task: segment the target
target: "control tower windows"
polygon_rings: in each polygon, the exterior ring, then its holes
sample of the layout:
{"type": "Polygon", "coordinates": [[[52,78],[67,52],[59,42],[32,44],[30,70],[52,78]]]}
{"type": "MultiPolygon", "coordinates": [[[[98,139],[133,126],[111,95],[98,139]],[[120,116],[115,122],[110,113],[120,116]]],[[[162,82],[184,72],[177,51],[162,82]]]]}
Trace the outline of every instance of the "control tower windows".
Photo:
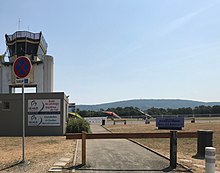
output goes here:
{"type": "Polygon", "coordinates": [[[24,56],[26,51],[25,50],[25,43],[23,42],[19,43],[17,43],[17,52],[18,58],[20,56],[24,56]]]}

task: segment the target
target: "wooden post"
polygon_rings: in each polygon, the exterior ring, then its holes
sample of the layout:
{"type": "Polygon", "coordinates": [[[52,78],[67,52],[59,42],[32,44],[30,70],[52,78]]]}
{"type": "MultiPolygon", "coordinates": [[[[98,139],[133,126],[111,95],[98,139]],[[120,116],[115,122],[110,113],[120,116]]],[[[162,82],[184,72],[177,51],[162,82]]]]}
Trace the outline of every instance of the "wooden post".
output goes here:
{"type": "Polygon", "coordinates": [[[86,165],[86,132],[83,131],[82,134],[82,165],[86,165]]]}
{"type": "Polygon", "coordinates": [[[170,131],[170,166],[173,170],[174,169],[177,167],[177,131],[170,131]]]}

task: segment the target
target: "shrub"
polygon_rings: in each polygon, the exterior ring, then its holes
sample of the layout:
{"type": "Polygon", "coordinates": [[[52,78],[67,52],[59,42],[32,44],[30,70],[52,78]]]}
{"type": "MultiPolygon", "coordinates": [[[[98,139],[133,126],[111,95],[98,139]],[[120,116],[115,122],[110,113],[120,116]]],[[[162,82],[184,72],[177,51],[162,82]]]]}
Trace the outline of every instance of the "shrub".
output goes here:
{"type": "Polygon", "coordinates": [[[90,132],[90,124],[84,119],[78,119],[73,118],[69,119],[69,120],[67,124],[66,131],[68,133],[81,133],[82,131],[89,132],[90,132]]]}

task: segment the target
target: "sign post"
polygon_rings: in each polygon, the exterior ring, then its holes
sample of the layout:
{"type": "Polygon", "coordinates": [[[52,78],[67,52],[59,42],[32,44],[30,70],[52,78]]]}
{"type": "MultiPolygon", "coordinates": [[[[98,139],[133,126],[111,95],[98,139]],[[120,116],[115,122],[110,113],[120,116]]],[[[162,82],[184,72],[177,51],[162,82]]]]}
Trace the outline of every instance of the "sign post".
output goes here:
{"type": "MultiPolygon", "coordinates": [[[[30,61],[27,57],[21,56],[16,59],[13,65],[13,69],[14,73],[17,78],[22,79],[26,77],[29,73],[31,69],[31,65],[32,66],[30,61]]],[[[20,162],[24,163],[25,161],[25,148],[24,150],[25,143],[25,102],[24,85],[24,81],[23,79],[22,86],[22,115],[23,113],[22,130],[22,161],[20,162]]]]}
{"type": "Polygon", "coordinates": [[[24,82],[22,85],[22,104],[23,102],[22,107],[23,121],[23,125],[22,130],[23,128],[22,132],[23,130],[22,137],[22,163],[25,162],[24,154],[25,152],[24,147],[25,143],[24,138],[25,140],[25,102],[24,87],[24,82]]]}

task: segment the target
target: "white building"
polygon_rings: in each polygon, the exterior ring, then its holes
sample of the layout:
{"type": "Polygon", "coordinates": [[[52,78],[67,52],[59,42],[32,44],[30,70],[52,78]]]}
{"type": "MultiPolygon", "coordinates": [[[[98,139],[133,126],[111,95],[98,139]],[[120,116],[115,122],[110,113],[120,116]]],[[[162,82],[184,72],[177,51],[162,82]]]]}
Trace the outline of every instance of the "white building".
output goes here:
{"type": "Polygon", "coordinates": [[[30,87],[34,89],[37,93],[48,92],[53,92],[53,57],[46,54],[47,52],[47,44],[41,32],[39,33],[33,33],[26,31],[18,31],[11,35],[5,35],[6,40],[8,60],[6,55],[0,59],[0,93],[15,93],[16,89],[22,87],[18,84],[16,79],[19,79],[15,75],[13,71],[13,64],[15,60],[19,57],[24,56],[30,59],[32,66],[31,70],[29,74],[26,78],[28,82],[25,86],[25,88],[30,87]]]}

